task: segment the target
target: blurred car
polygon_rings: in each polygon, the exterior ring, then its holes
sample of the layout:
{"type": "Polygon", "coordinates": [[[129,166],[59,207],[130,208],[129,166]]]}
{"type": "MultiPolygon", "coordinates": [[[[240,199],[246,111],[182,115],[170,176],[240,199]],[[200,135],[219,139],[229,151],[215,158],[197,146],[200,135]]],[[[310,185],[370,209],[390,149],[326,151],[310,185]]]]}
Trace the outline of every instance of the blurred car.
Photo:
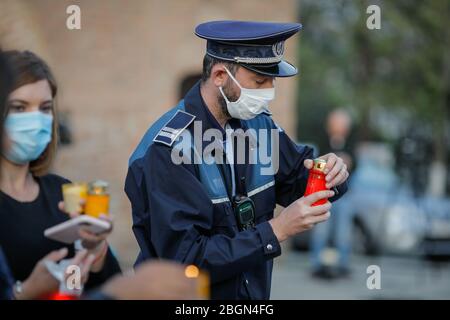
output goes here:
{"type": "Polygon", "coordinates": [[[421,250],[426,257],[434,259],[450,258],[450,199],[444,199],[432,197],[425,197],[422,202],[421,205],[426,214],[426,227],[423,242],[421,245],[421,250]]]}
{"type": "MultiPolygon", "coordinates": [[[[357,168],[351,175],[349,192],[339,201],[349,201],[348,207],[352,210],[353,224],[352,244],[354,252],[368,254],[392,253],[400,254],[450,255],[450,200],[446,199],[426,197],[414,197],[410,187],[401,182],[394,169],[392,154],[386,144],[376,143],[364,143],[359,146],[356,153],[357,161],[357,168]]],[[[302,250],[308,249],[310,231],[297,236],[293,240],[294,248],[302,250]]]]}

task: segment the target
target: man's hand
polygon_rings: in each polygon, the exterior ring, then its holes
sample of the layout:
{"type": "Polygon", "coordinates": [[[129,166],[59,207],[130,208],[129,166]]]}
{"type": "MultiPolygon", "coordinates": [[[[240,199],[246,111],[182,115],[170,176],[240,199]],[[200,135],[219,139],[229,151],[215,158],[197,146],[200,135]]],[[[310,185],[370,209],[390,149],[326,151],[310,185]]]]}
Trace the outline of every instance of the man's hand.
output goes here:
{"type": "Polygon", "coordinates": [[[185,277],[185,270],[183,266],[172,262],[158,261],[151,262],[147,262],[138,267],[134,275],[122,276],[117,276],[106,284],[101,291],[110,296],[116,299],[123,300],[174,300],[199,299],[197,279],[193,279],[185,277]]]}
{"type": "MultiPolygon", "coordinates": [[[[319,157],[320,159],[324,159],[327,162],[325,171],[326,177],[326,188],[330,189],[341,184],[346,181],[349,176],[348,169],[347,171],[347,166],[344,162],[342,158],[338,157],[335,153],[330,153],[319,157]]],[[[304,165],[307,169],[311,169],[313,166],[313,160],[308,159],[304,161],[304,165]]]]}
{"type": "Polygon", "coordinates": [[[269,221],[272,227],[273,231],[279,242],[281,242],[294,235],[312,228],[317,223],[327,220],[330,216],[331,203],[329,202],[322,205],[310,206],[317,201],[334,196],[334,191],[320,191],[299,199],[294,202],[282,211],[279,216],[269,221]]]}

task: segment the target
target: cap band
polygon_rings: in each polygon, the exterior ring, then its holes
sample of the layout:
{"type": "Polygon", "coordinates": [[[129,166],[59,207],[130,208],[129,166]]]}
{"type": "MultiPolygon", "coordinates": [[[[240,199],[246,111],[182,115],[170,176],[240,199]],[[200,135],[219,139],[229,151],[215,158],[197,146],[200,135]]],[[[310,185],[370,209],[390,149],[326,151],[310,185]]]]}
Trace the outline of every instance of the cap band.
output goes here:
{"type": "Polygon", "coordinates": [[[282,60],[284,52],[284,40],[271,45],[248,44],[234,43],[226,43],[215,41],[207,41],[207,54],[216,58],[240,63],[255,64],[265,64],[278,63],[282,60]]]}

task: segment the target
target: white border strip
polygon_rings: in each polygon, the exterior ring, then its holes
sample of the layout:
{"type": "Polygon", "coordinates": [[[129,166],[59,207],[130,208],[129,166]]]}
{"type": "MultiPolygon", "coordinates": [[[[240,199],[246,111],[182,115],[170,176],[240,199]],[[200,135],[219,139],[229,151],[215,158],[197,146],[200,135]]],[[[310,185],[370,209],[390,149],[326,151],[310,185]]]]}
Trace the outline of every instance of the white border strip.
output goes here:
{"type": "Polygon", "coordinates": [[[248,192],[248,195],[249,197],[254,195],[267,189],[275,185],[275,180],[272,181],[266,184],[248,192]]]}
{"type": "Polygon", "coordinates": [[[223,203],[224,202],[228,202],[230,201],[228,197],[223,197],[225,198],[211,199],[211,200],[213,204],[223,203]]]}
{"type": "MultiPolygon", "coordinates": [[[[266,184],[248,192],[248,195],[249,197],[254,195],[267,189],[275,185],[275,180],[272,181],[266,184]]],[[[230,201],[228,197],[223,197],[225,198],[211,199],[211,200],[213,204],[216,204],[230,201]]]]}

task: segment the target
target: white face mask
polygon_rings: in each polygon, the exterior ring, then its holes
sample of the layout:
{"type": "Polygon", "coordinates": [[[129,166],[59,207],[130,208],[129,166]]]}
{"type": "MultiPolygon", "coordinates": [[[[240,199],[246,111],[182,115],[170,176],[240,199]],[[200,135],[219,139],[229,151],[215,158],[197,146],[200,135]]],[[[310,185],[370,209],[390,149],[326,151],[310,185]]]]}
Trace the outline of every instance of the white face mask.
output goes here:
{"type": "Polygon", "coordinates": [[[263,112],[269,112],[269,102],[275,98],[275,88],[257,89],[251,89],[243,88],[237,81],[233,76],[229,70],[225,66],[225,69],[231,78],[241,90],[240,96],[238,100],[233,102],[230,102],[224,93],[221,86],[219,89],[226,102],[228,111],[232,117],[238,119],[247,120],[251,119],[255,117],[259,114],[263,112]]]}

